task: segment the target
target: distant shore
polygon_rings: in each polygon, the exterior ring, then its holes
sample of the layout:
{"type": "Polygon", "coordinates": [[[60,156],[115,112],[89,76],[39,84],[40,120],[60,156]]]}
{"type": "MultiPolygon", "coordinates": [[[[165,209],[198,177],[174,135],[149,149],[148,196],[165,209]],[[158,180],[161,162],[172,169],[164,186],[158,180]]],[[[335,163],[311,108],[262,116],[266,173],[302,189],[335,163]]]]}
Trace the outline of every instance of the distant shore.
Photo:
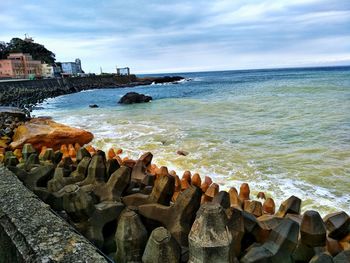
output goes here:
{"type": "Polygon", "coordinates": [[[0,106],[14,106],[25,110],[26,114],[29,115],[33,107],[37,104],[48,98],[54,97],[67,94],[79,92],[85,90],[107,88],[119,88],[132,87],[144,85],[149,85],[153,83],[168,83],[180,81],[185,78],[179,76],[149,77],[143,78],[139,78],[135,75],[122,76],[110,75],[104,76],[96,76],[56,79],[49,79],[26,81],[16,81],[0,82],[0,106]]]}

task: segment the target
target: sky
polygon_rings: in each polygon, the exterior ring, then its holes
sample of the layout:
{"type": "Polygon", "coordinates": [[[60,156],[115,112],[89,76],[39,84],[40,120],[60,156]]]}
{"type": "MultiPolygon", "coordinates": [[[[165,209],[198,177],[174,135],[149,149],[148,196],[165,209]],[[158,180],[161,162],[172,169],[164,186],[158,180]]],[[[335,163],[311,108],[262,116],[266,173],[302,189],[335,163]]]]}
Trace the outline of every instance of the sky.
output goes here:
{"type": "Polygon", "coordinates": [[[33,39],[55,53],[57,61],[64,62],[81,58],[84,71],[100,73],[100,67],[105,72],[115,72],[115,67],[129,66],[132,73],[155,73],[267,68],[342,65],[350,65],[350,0],[186,0],[171,1],[167,0],[61,0],[57,1],[37,0],[0,0],[0,41],[9,42],[12,37],[24,38],[24,34],[30,35],[33,39]]]}

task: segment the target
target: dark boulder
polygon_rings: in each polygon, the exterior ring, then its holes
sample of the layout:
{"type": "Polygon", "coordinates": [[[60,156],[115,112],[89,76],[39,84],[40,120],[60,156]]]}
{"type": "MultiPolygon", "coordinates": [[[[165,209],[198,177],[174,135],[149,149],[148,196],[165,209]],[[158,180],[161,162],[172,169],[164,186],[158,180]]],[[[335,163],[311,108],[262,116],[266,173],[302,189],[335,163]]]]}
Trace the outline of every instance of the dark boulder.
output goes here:
{"type": "Polygon", "coordinates": [[[156,84],[168,83],[175,82],[185,79],[183,77],[179,76],[165,76],[163,77],[155,78],[153,82],[156,84]]]}
{"type": "Polygon", "coordinates": [[[98,108],[100,107],[96,104],[90,104],[89,107],[92,108],[98,108]]]}
{"type": "Polygon", "coordinates": [[[141,103],[148,102],[152,100],[152,98],[151,96],[147,96],[143,94],[141,94],[134,92],[129,92],[123,96],[119,101],[118,103],[124,104],[141,103]]]}

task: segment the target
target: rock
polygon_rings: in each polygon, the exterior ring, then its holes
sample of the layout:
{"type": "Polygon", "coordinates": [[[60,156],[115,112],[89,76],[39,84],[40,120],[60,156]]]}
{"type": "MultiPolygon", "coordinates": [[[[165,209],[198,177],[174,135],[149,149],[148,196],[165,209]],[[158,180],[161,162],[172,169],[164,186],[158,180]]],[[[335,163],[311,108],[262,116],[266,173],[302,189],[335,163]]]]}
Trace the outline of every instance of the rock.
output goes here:
{"type": "Polygon", "coordinates": [[[13,149],[22,148],[24,144],[29,143],[33,144],[33,148],[40,149],[44,146],[51,148],[55,150],[59,149],[62,144],[66,144],[78,142],[79,144],[83,145],[90,142],[93,138],[93,135],[89,132],[57,123],[51,120],[43,119],[32,119],[24,124],[17,128],[13,137],[13,142],[9,145],[13,149]]]}
{"type": "Polygon", "coordinates": [[[196,212],[200,205],[201,191],[198,187],[191,186],[180,194],[177,199],[175,203],[170,207],[158,204],[150,204],[142,205],[138,207],[139,213],[145,217],[159,222],[168,229],[177,242],[182,246],[188,246],[188,235],[190,231],[196,212]]]}
{"type": "Polygon", "coordinates": [[[96,104],[90,104],[89,107],[92,108],[98,108],[100,107],[96,104]]]}
{"type": "Polygon", "coordinates": [[[178,149],[177,154],[182,156],[186,156],[190,153],[189,152],[181,150],[179,150],[178,149]]]}
{"type": "Polygon", "coordinates": [[[212,262],[216,262],[229,263],[233,261],[232,256],[232,236],[227,226],[227,220],[226,215],[223,209],[219,204],[208,203],[202,205],[198,212],[188,237],[189,241],[189,263],[212,262]]]}
{"type": "Polygon", "coordinates": [[[123,96],[119,101],[118,103],[123,104],[141,103],[148,102],[152,100],[152,98],[151,96],[147,96],[143,94],[141,94],[134,92],[129,92],[123,96]]]}
{"type": "Polygon", "coordinates": [[[326,228],[322,219],[318,212],[310,210],[304,213],[300,228],[300,230],[301,242],[310,247],[318,247],[325,246],[326,244],[326,228]]]}
{"type": "Polygon", "coordinates": [[[122,212],[119,220],[115,236],[116,246],[117,244],[117,249],[115,258],[115,262],[122,263],[137,262],[141,262],[143,253],[147,242],[147,232],[145,227],[141,221],[139,216],[133,211],[127,209],[122,212]]]}
{"type": "Polygon", "coordinates": [[[328,233],[328,237],[329,237],[333,239],[339,240],[346,236],[350,231],[349,229],[350,225],[350,219],[348,215],[343,210],[342,212],[338,212],[327,215],[323,220],[325,222],[328,233]]]}
{"type": "Polygon", "coordinates": [[[291,196],[281,204],[279,209],[277,213],[276,212],[276,216],[280,217],[284,217],[287,213],[294,214],[300,214],[301,202],[301,201],[298,197],[292,196],[291,196]]]}
{"type": "Polygon", "coordinates": [[[318,254],[313,257],[312,258],[309,262],[310,263],[333,263],[334,261],[333,262],[333,258],[332,256],[325,252],[323,253],[318,254]]]}
{"type": "Polygon", "coordinates": [[[175,263],[180,262],[181,253],[181,249],[176,240],[172,237],[170,232],[164,227],[159,227],[154,229],[151,234],[146,245],[144,253],[142,257],[142,262],[147,263],[175,263]]]}
{"type": "Polygon", "coordinates": [[[162,77],[154,78],[153,81],[155,84],[159,84],[166,83],[176,82],[184,79],[183,77],[179,76],[166,76],[162,77]]]}

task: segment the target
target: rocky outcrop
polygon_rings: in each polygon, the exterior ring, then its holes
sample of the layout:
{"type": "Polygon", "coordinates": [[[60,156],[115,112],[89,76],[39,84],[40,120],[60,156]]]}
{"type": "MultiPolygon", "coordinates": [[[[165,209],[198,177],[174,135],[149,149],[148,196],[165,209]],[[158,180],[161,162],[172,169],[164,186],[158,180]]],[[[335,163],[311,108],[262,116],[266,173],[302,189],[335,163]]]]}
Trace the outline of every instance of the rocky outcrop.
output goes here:
{"type": "Polygon", "coordinates": [[[152,100],[152,98],[151,96],[147,96],[143,94],[141,94],[134,92],[129,92],[123,96],[119,101],[118,103],[123,104],[124,104],[143,103],[148,102],[152,100]]]}
{"type": "Polygon", "coordinates": [[[71,144],[78,143],[82,145],[89,143],[93,138],[93,134],[87,131],[80,129],[71,127],[61,124],[55,122],[51,120],[47,119],[37,118],[39,119],[33,119],[18,127],[13,137],[13,140],[10,146],[13,149],[22,148],[24,144],[29,143],[33,145],[35,149],[40,149],[45,146],[54,150],[58,150],[62,144],[71,144]]]}

